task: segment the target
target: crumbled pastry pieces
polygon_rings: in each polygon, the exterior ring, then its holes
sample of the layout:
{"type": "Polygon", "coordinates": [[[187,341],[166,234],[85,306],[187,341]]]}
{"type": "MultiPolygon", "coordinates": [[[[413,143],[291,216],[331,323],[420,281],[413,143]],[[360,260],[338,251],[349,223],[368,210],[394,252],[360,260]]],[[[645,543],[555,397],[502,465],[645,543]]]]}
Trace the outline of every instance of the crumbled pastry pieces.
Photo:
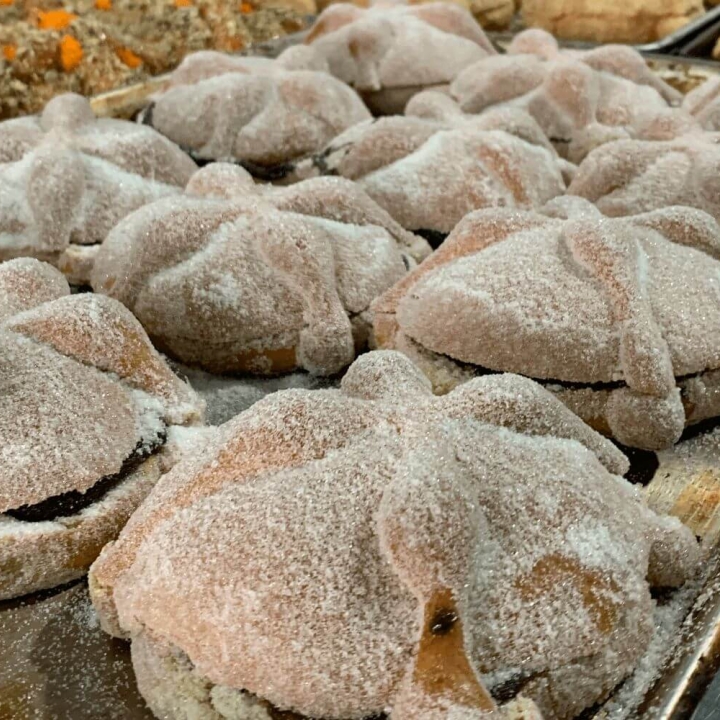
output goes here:
{"type": "Polygon", "coordinates": [[[201,160],[236,160],[255,174],[266,175],[276,168],[319,150],[333,137],[349,127],[370,117],[369,111],[351,88],[324,72],[306,69],[325,66],[310,49],[290,49],[275,62],[260,58],[234,58],[207,52],[189,56],[172,76],[167,89],[157,95],[145,112],[142,120],[201,160]]]}
{"type": "Polygon", "coordinates": [[[502,210],[479,211],[464,218],[440,249],[375,303],[375,338],[379,346],[402,349],[429,371],[439,388],[485,372],[515,372],[540,380],[590,425],[629,446],[657,450],[674,444],[686,426],[720,414],[717,400],[699,400],[702,383],[713,386],[720,363],[720,305],[716,302],[720,251],[720,228],[710,215],[691,208],[669,207],[621,219],[604,218],[589,202],[565,196],[552,202],[546,214],[502,210]],[[448,379],[447,363],[456,365],[455,379],[448,379]]]}
{"type": "Polygon", "coordinates": [[[679,94],[652,73],[639,53],[630,48],[619,46],[607,46],[584,52],[560,51],[554,37],[536,30],[523,32],[515,38],[507,54],[485,58],[463,70],[450,85],[450,93],[459,103],[464,112],[479,113],[491,107],[509,105],[522,108],[532,115],[561,153],[576,163],[595,147],[609,141],[641,135],[643,127],[656,116],[671,113],[670,103],[679,102],[679,94]]]}
{"type": "Polygon", "coordinates": [[[314,0],[263,0],[259,2],[229,3],[225,0],[49,0],[1,0],[0,6],[0,119],[38,112],[53,97],[64,92],[75,92],[89,97],[137,84],[152,82],[152,76],[171,72],[188,53],[206,49],[232,53],[305,29],[308,15],[317,14],[314,0]]]}
{"type": "Polygon", "coordinates": [[[179,360],[217,372],[285,373],[300,368],[318,375],[332,375],[350,364],[357,350],[367,346],[370,323],[368,312],[371,301],[398,281],[415,262],[429,253],[427,244],[401,229],[359,189],[343,179],[323,178],[287,188],[261,190],[242,169],[231,165],[213,164],[199,171],[189,183],[187,194],[150,204],[117,225],[97,252],[91,279],[92,288],[123,302],[137,316],[157,346],[179,360]]]}
{"type": "Polygon", "coordinates": [[[720,220],[720,178],[717,169],[720,159],[720,146],[717,142],[717,136],[711,133],[691,133],[677,138],[663,141],[624,140],[613,142],[596,149],[581,163],[567,191],[572,195],[578,195],[594,203],[604,215],[621,216],[679,205],[697,208],[720,220]]]}
{"type": "Polygon", "coordinates": [[[548,145],[532,118],[522,111],[505,109],[475,117],[467,117],[434,94],[423,93],[409,107],[417,115],[382,118],[357,125],[335,138],[322,152],[298,165],[295,170],[297,177],[310,177],[317,174],[334,174],[351,179],[403,226],[434,241],[434,237],[443,238],[471,210],[486,207],[536,208],[565,191],[565,178],[572,176],[567,164],[548,145]]]}
{"type": "Polygon", "coordinates": [[[652,42],[676,31],[704,12],[703,0],[632,0],[620,3],[613,0],[523,0],[522,7],[523,22],[526,26],[543,28],[558,37],[568,40],[581,40],[598,43],[609,43],[613,42],[638,44],[652,42]]]}
{"type": "Polygon", "coordinates": [[[458,4],[436,2],[413,5],[398,3],[380,3],[367,9],[347,4],[332,5],[322,12],[311,29],[306,40],[326,59],[331,73],[357,90],[375,114],[395,114],[401,112],[410,97],[423,89],[446,86],[464,68],[496,51],[470,13],[458,4]]]}
{"type": "MultiPolygon", "coordinates": [[[[133,172],[107,160],[78,149],[75,137],[56,127],[45,134],[36,146],[26,150],[20,159],[0,165],[0,261],[28,255],[56,264],[65,250],[74,245],[93,245],[103,241],[112,227],[122,218],[148,202],[181,192],[178,187],[133,172]]],[[[133,151],[127,148],[129,158],[133,151]]]]}
{"type": "Polygon", "coordinates": [[[104,544],[113,538],[159,476],[156,459],[145,460],[161,444],[168,426],[198,423],[204,407],[193,391],[170,371],[130,312],[119,303],[108,298],[90,294],[72,295],[60,272],[34,259],[23,258],[0,264],[0,429],[3,450],[0,462],[0,599],[60,584],[83,574],[104,544]]]}
{"type": "Polygon", "coordinates": [[[0,163],[18,162],[28,152],[40,145],[47,134],[54,133],[70,139],[72,146],[78,151],[110,162],[129,173],[166,184],[184,187],[197,167],[193,161],[178,147],[150,127],[123,120],[95,117],[87,99],[71,92],[56,97],[47,104],[40,115],[8,120],[0,123],[0,163]]]}
{"type": "Polygon", "coordinates": [[[114,544],[108,545],[92,568],[89,588],[104,629],[130,639],[140,690],[158,717],[179,718],[191,707],[219,720],[239,717],[232,708],[268,706],[308,717],[364,718],[390,709],[390,718],[433,720],[441,718],[539,717],[532,702],[521,699],[499,710],[478,678],[515,671],[526,679],[523,691],[549,717],[569,719],[607,696],[632,670],[653,633],[649,577],[680,584],[693,575],[699,552],[691,532],[675,519],[655,516],[632,486],[616,475],[628,469],[623,455],[535,382],[513,375],[479,377],[442,397],[433,396],[426,378],[401,353],[376,352],[362,356],[349,369],[339,390],[278,392],[219,428],[207,444],[164,476],[114,544]]]}

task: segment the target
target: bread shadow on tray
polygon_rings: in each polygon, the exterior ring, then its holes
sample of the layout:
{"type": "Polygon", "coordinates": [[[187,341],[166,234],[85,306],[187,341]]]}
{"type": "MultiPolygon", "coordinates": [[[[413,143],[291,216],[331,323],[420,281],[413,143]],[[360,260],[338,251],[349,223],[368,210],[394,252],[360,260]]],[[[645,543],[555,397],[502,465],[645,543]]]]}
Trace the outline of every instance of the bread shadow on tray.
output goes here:
{"type": "Polygon", "coordinates": [[[110,637],[101,630],[90,601],[85,579],[58,587],[0,603],[0,685],[0,719],[5,720],[79,720],[152,720],[152,714],[137,690],[127,643],[110,637]]]}

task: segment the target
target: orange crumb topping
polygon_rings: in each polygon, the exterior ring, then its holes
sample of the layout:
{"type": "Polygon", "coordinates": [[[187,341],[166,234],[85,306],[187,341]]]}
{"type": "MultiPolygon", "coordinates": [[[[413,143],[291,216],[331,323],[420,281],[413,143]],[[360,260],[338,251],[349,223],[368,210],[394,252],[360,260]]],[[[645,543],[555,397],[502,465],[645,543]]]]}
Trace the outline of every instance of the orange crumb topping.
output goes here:
{"type": "Polygon", "coordinates": [[[17,54],[17,46],[14,44],[7,44],[2,47],[2,54],[5,60],[9,62],[13,61],[17,54]]]}
{"type": "Polygon", "coordinates": [[[83,50],[79,41],[75,38],[69,35],[64,35],[61,39],[59,44],[60,58],[60,63],[64,72],[71,72],[79,65],[83,57],[83,50]]]}
{"type": "Polygon", "coordinates": [[[174,0],[175,6],[179,8],[182,7],[187,7],[192,5],[192,4],[191,0],[174,0]]]}
{"type": "Polygon", "coordinates": [[[13,4],[14,2],[14,0],[0,0],[0,6],[9,6],[13,4]]]}
{"type": "Polygon", "coordinates": [[[240,9],[241,13],[245,14],[249,14],[253,12],[254,8],[250,3],[246,2],[242,2],[240,6],[240,9]]]}
{"type": "Polygon", "coordinates": [[[112,9],[112,0],[95,0],[95,8],[99,10],[108,11],[112,9]]]}
{"type": "Polygon", "coordinates": [[[118,47],[115,51],[119,59],[127,66],[133,69],[136,68],[142,64],[142,59],[128,48],[118,47]]]}
{"type": "Polygon", "coordinates": [[[40,30],[61,30],[67,28],[78,16],[63,9],[57,9],[55,10],[45,11],[39,10],[37,16],[37,24],[40,30]]]}

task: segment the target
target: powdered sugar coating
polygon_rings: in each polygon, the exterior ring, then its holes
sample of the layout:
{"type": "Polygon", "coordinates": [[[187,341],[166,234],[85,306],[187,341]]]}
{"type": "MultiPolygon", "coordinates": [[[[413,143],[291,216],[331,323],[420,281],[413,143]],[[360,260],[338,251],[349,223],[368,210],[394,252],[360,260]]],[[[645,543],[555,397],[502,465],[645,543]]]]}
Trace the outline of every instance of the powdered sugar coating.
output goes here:
{"type": "Polygon", "coordinates": [[[56,271],[36,261],[20,259],[0,265],[0,318],[0,381],[3,403],[0,415],[1,450],[0,455],[0,512],[73,490],[85,491],[101,478],[118,472],[124,460],[140,445],[153,445],[166,424],[195,422],[202,416],[202,404],[193,391],[173,374],[152,347],[136,320],[118,302],[92,295],[71,295],[56,271]]]}
{"type": "Polygon", "coordinates": [[[180,192],[175,186],[149,179],[122,169],[109,161],[87,154],[77,149],[71,136],[52,131],[46,135],[39,145],[25,153],[21,159],[0,165],[0,260],[27,255],[57,263],[60,254],[72,244],[89,245],[102,242],[111,228],[123,217],[148,202],[180,192]]]}
{"type": "Polygon", "coordinates": [[[682,107],[697,119],[704,129],[715,132],[720,131],[720,77],[712,77],[688,93],[683,100],[682,107]]]}
{"type": "Polygon", "coordinates": [[[716,171],[720,160],[720,147],[715,141],[715,136],[709,133],[697,133],[666,141],[620,140],[596,149],[581,164],[568,190],[569,194],[581,196],[596,204],[602,213],[611,216],[624,216],[676,205],[683,205],[700,209],[720,220],[720,177],[716,171]]]}
{"type": "MultiPolygon", "coordinates": [[[[481,378],[442,398],[434,398],[410,361],[395,353],[370,353],[349,370],[348,391],[285,391],[266,398],[221,428],[201,456],[187,459],[163,478],[113,546],[108,547],[91,570],[94,599],[109,598],[122,632],[133,638],[152,637],[182,650],[205,682],[246,690],[278,707],[313,717],[365,717],[400,702],[398,709],[426,704],[405,682],[413,668],[423,677],[416,642],[423,636],[421,604],[437,596],[438,583],[452,590],[467,643],[458,650],[478,673],[520,669],[536,684],[528,693],[551,716],[568,719],[601,698],[631,670],[651,635],[651,603],[647,581],[654,544],[670,527],[641,504],[640,496],[620,478],[610,474],[591,451],[576,441],[554,437],[557,423],[525,436],[520,429],[548,408],[563,415],[573,438],[585,434],[611,454],[618,452],[586,427],[546,391],[519,377],[481,378]],[[519,411],[507,402],[526,393],[533,399],[519,411]],[[486,408],[512,430],[487,425],[486,408]],[[389,370],[407,393],[381,379],[389,370]],[[563,694],[562,687],[582,688],[573,698],[563,694]],[[358,399],[356,388],[375,399],[358,399]],[[549,622],[563,631],[546,633],[549,622]]],[[[695,565],[698,550],[689,531],[677,528],[677,556],[666,560],[682,574],[695,565]]]]}
{"type": "Polygon", "coordinates": [[[347,224],[363,226],[372,225],[383,228],[394,237],[400,248],[416,261],[422,261],[431,251],[429,244],[422,238],[407,231],[355,183],[340,177],[323,177],[313,178],[286,186],[255,184],[250,174],[240,166],[223,163],[214,163],[198,171],[187,186],[187,193],[194,195],[223,197],[227,198],[260,197],[278,209],[347,224]]]}
{"type": "Polygon", "coordinates": [[[173,141],[206,159],[234,160],[262,166],[271,166],[291,161],[318,150],[333,137],[347,128],[368,118],[369,112],[355,92],[344,84],[323,72],[285,69],[280,63],[257,58],[229,59],[216,53],[203,53],[194,60],[191,55],[176,72],[166,90],[156,96],[144,120],[173,141]]]}
{"type": "Polygon", "coordinates": [[[196,169],[195,163],[178,147],[150,127],[128,121],[111,118],[96,118],[87,99],[74,93],[66,93],[51,99],[40,115],[9,120],[0,123],[0,163],[19,161],[27,152],[40,145],[47,133],[59,132],[72,139],[73,147],[82,152],[107,161],[130,173],[158,182],[183,187],[196,169]]]}
{"type": "Polygon", "coordinates": [[[356,126],[338,137],[314,160],[303,163],[297,168],[298,176],[307,177],[317,173],[332,172],[355,180],[358,185],[404,227],[411,230],[430,230],[447,233],[471,210],[487,207],[538,207],[565,191],[564,174],[566,167],[553,150],[521,138],[525,135],[532,139],[532,120],[522,113],[509,112],[489,115],[471,121],[461,115],[455,120],[438,121],[420,117],[391,117],[356,126]]]}
{"type": "Polygon", "coordinates": [[[67,282],[61,273],[51,266],[32,258],[20,258],[2,266],[0,273],[0,323],[12,316],[47,302],[69,295],[70,289],[67,282]]]}
{"type": "MultiPolygon", "coordinates": [[[[718,298],[720,229],[710,216],[689,208],[669,208],[621,220],[604,218],[588,205],[565,203],[566,220],[506,211],[482,211],[468,215],[438,251],[376,303],[375,331],[380,346],[394,347],[400,334],[433,352],[489,370],[517,372],[534,378],[575,383],[623,383],[626,387],[610,391],[604,416],[614,436],[626,444],[657,448],[675,442],[687,423],[675,378],[714,370],[720,362],[720,306],[711,299],[718,298]]],[[[556,201],[553,214],[562,217],[561,206],[556,201]]]]}
{"type": "Polygon", "coordinates": [[[199,172],[190,185],[191,194],[150,205],[118,224],[99,251],[91,278],[94,289],[118,299],[134,312],[156,343],[180,360],[216,371],[243,371],[261,374],[276,374],[302,368],[319,375],[333,374],[351,363],[357,347],[366,345],[369,324],[366,313],[371,301],[404,275],[406,267],[397,236],[423,251],[423,245],[396,227],[370,200],[348,191],[347,184],[320,182],[325,208],[315,207],[302,187],[260,194],[254,187],[235,182],[240,170],[216,164],[199,172]],[[361,204],[345,208],[344,203],[360,197],[361,204]],[[308,214],[277,209],[282,206],[308,214]],[[374,224],[376,219],[392,230],[374,224]],[[346,217],[354,222],[337,222],[346,217]]]}
{"type": "Polygon", "coordinates": [[[508,55],[488,57],[472,65],[459,74],[450,86],[450,92],[465,112],[478,113],[490,107],[507,104],[524,109],[534,117],[547,135],[570,160],[577,163],[593,148],[610,141],[640,135],[649,121],[657,115],[672,114],[668,101],[677,101],[677,94],[653,74],[637,51],[619,46],[608,46],[583,53],[560,52],[553,38],[545,38],[541,31],[533,30],[516,38],[508,55]]]}
{"type": "Polygon", "coordinates": [[[432,3],[419,6],[400,4],[374,6],[366,9],[332,5],[323,11],[305,39],[326,59],[331,73],[362,93],[372,93],[395,88],[411,88],[420,89],[449,83],[462,69],[495,51],[479,26],[467,10],[452,4],[432,3]]]}

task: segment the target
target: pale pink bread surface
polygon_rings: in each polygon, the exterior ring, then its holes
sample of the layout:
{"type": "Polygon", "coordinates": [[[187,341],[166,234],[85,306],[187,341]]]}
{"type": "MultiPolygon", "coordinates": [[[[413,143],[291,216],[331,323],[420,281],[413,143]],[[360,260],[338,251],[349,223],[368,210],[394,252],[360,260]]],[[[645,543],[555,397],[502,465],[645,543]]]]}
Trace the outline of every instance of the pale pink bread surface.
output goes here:
{"type": "Polygon", "coordinates": [[[720,147],[717,143],[717,135],[710,133],[692,133],[675,139],[663,141],[624,140],[610,143],[593,151],[581,164],[568,190],[569,194],[583,197],[596,204],[603,214],[610,216],[624,216],[674,205],[683,205],[703,210],[720,221],[720,176],[717,171],[720,160],[720,147]]]}
{"type": "Polygon", "coordinates": [[[552,383],[613,384],[604,423],[594,423],[627,444],[654,447],[675,443],[688,420],[675,379],[712,371],[720,366],[720,306],[716,303],[720,229],[709,215],[691,208],[673,207],[623,219],[607,219],[585,201],[568,197],[552,202],[548,211],[557,220],[538,214],[496,210],[473,213],[461,222],[439,250],[375,304],[375,337],[381,347],[397,347],[403,335],[431,352],[488,371],[515,372],[552,383]]]}
{"type": "Polygon", "coordinates": [[[595,70],[606,72],[632,81],[637,84],[652,86],[671,104],[678,104],[682,99],[682,93],[666,82],[650,68],[641,53],[634,48],[621,44],[603,44],[587,50],[561,49],[556,38],[551,34],[539,28],[531,28],[516,34],[507,49],[507,54],[533,54],[544,60],[552,60],[561,57],[580,59],[595,70]]]}
{"type": "Polygon", "coordinates": [[[178,147],[152,128],[129,121],[107,118],[96,118],[87,99],[74,93],[65,93],[50,100],[40,115],[8,120],[0,123],[0,163],[17,161],[40,144],[47,133],[60,132],[72,139],[72,145],[79,151],[107,161],[130,173],[162,183],[183,187],[196,169],[195,163],[178,147]]]}
{"type": "Polygon", "coordinates": [[[535,119],[526,111],[519,107],[504,105],[490,108],[478,115],[464,113],[458,103],[446,93],[431,90],[419,93],[413,97],[407,105],[405,111],[406,117],[417,117],[440,123],[449,127],[471,126],[483,130],[502,130],[533,144],[552,150],[553,146],[535,119]]]}
{"type": "Polygon", "coordinates": [[[564,191],[565,185],[561,163],[553,152],[498,130],[480,131],[469,127],[437,132],[416,151],[387,166],[374,171],[357,181],[363,190],[407,229],[425,229],[448,233],[468,213],[479,208],[498,207],[537,208],[564,191]]]}
{"type": "Polygon", "coordinates": [[[283,190],[260,191],[238,167],[214,164],[197,173],[188,187],[188,194],[148,206],[115,227],[97,255],[91,281],[95,290],[118,299],[134,312],[157,345],[182,361],[218,372],[242,371],[260,374],[278,374],[302,368],[319,375],[334,374],[348,365],[367,341],[369,326],[366,314],[371,302],[406,273],[405,256],[425,257],[428,245],[401,229],[365,195],[346,182],[318,180],[283,190]]]}
{"type": "Polygon", "coordinates": [[[572,176],[571,166],[552,149],[535,122],[522,110],[506,109],[493,111],[475,118],[453,113],[453,107],[433,96],[422,98],[418,112],[426,116],[389,117],[358,125],[337,137],[318,155],[299,164],[296,169],[298,177],[305,178],[324,173],[333,173],[351,179],[402,226],[412,231],[450,232],[463,216],[475,209],[490,207],[534,208],[565,192],[565,179],[572,176]]]}
{"type": "Polygon", "coordinates": [[[21,258],[5,264],[0,271],[0,323],[12,316],[35,307],[43,303],[69,295],[70,289],[66,280],[60,272],[51,266],[32,258],[21,258]]]}
{"type": "Polygon", "coordinates": [[[533,29],[516,37],[508,54],[487,57],[470,66],[457,76],[450,87],[450,93],[458,102],[463,112],[478,113],[491,107],[508,105],[524,109],[531,114],[562,153],[574,162],[578,162],[593,148],[612,140],[641,135],[644,127],[656,116],[678,113],[686,121],[687,113],[672,109],[669,103],[679,103],[679,95],[653,74],[637,51],[621,46],[610,46],[576,54],[559,50],[553,38],[533,29]]]}
{"type": "Polygon", "coordinates": [[[259,197],[281,210],[357,226],[373,225],[385,229],[397,242],[400,249],[416,261],[422,261],[431,251],[429,244],[422,238],[407,231],[361,189],[359,185],[345,178],[331,176],[312,178],[286,186],[275,186],[268,184],[256,184],[250,174],[240,166],[223,163],[215,163],[195,173],[186,189],[189,195],[212,196],[230,199],[259,197]]]}
{"type": "Polygon", "coordinates": [[[0,599],[4,599],[67,582],[84,574],[105,543],[111,541],[160,475],[156,459],[140,460],[158,448],[169,426],[198,424],[205,406],[191,388],[175,376],[155,350],[134,316],[118,302],[92,294],[70,295],[67,283],[57,270],[35,260],[24,258],[0,264],[0,437],[0,599]],[[86,493],[100,481],[117,476],[112,486],[90,503],[67,512],[58,505],[57,515],[52,515],[50,506],[68,493],[86,493]],[[32,506],[45,503],[42,520],[32,506]]]}
{"type": "Polygon", "coordinates": [[[351,126],[370,117],[369,112],[354,90],[326,73],[307,70],[287,70],[280,66],[262,67],[260,71],[242,70],[250,59],[225,59],[217,72],[212,71],[213,63],[195,68],[191,63],[169,88],[156,96],[146,114],[145,121],[174,142],[206,159],[233,160],[264,166],[271,166],[289,162],[321,149],[331,138],[351,126]]]}
{"type": "Polygon", "coordinates": [[[311,47],[302,45],[294,45],[286,49],[275,59],[252,56],[238,56],[210,50],[191,53],[184,58],[180,64],[169,76],[167,87],[174,87],[194,84],[210,78],[229,73],[252,74],[271,74],[279,70],[304,70],[322,72],[327,72],[328,68],[325,59],[311,47]]]}
{"type": "MultiPolygon", "coordinates": [[[[330,6],[321,13],[305,40],[327,61],[330,73],[365,95],[400,88],[409,89],[409,96],[421,89],[449,83],[460,71],[477,60],[496,52],[470,13],[456,4],[430,3],[421,5],[378,5],[365,9],[339,5],[330,6]]],[[[393,112],[403,111],[401,106],[386,108],[393,112]]]]}
{"type": "Polygon", "coordinates": [[[204,407],[193,391],[171,372],[149,341],[136,319],[119,303],[97,295],[70,295],[48,266],[22,259],[0,265],[0,288],[20,299],[21,313],[5,315],[0,328],[2,405],[0,424],[3,450],[0,477],[0,512],[41,501],[72,490],[85,491],[103,477],[118,473],[124,460],[139,447],[151,446],[166,425],[198,422],[204,407]]]}
{"type": "Polygon", "coordinates": [[[720,77],[714,77],[707,80],[702,84],[688,93],[683,100],[682,107],[695,117],[705,130],[716,132],[720,131],[720,77]]]}
{"type": "Polygon", "coordinates": [[[21,159],[0,165],[0,261],[27,255],[54,263],[71,244],[88,245],[102,242],[112,227],[123,217],[148,202],[181,192],[179,188],[123,169],[116,164],[79,150],[74,137],[61,130],[53,130],[45,135],[39,144],[25,153],[21,159]]]}
{"type": "MultiPolygon", "coordinates": [[[[460,621],[465,641],[444,657],[448,673],[461,662],[474,674],[526,673],[531,690],[525,692],[550,717],[569,718],[606,696],[631,670],[652,635],[649,583],[660,555],[672,571],[662,578],[681,583],[693,573],[699,554],[692,534],[676,520],[658,517],[643,505],[640,494],[613,472],[625,472],[627,463],[619,451],[582,423],[553,396],[526,378],[508,375],[478,379],[443,397],[434,398],[424,377],[399,353],[379,352],[362,356],[348,371],[340,390],[281,392],[268,397],[220,428],[201,454],[186,459],[163,477],[113,545],[107,547],[91,571],[91,592],[105,626],[138,642],[138,649],[174,648],[195,684],[211,694],[244,690],[278,708],[310,717],[362,718],[389,709],[405,719],[413,707],[424,713],[439,704],[462,710],[462,687],[425,697],[433,640],[424,626],[423,612],[445,599],[457,612],[447,629],[460,621]]],[[[152,678],[142,670],[141,690],[152,692],[152,678]]],[[[179,717],[170,705],[164,705],[168,717],[179,717]]]]}

